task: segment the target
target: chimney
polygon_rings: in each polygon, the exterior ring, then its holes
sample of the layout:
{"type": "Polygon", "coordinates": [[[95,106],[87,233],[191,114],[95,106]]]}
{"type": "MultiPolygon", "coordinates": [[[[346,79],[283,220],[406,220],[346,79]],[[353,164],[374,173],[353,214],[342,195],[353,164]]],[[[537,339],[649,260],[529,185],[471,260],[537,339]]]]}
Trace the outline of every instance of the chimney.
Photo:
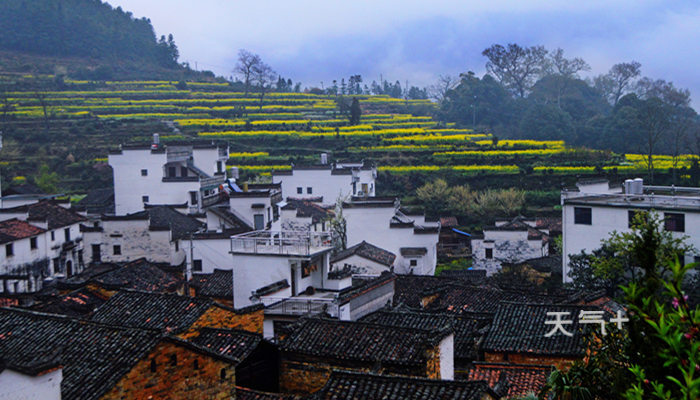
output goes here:
{"type": "Polygon", "coordinates": [[[158,133],[154,133],[153,136],[153,141],[151,147],[152,150],[157,150],[159,147],[159,135],[158,133]]]}

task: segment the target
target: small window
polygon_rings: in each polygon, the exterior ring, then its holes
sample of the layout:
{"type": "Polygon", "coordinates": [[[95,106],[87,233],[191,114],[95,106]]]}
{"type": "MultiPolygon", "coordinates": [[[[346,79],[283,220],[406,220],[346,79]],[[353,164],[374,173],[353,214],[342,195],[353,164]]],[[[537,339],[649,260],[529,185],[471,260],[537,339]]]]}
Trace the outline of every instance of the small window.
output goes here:
{"type": "Polygon", "coordinates": [[[187,177],[188,175],[188,171],[187,167],[183,167],[185,166],[181,167],[181,176],[183,177],[187,177]]]}
{"type": "Polygon", "coordinates": [[[144,203],[148,203],[149,201],[149,196],[147,195],[143,195],[142,198],[142,202],[144,203]]]}
{"type": "Polygon", "coordinates": [[[297,187],[297,194],[303,194],[303,188],[301,187],[297,187]]]}
{"type": "Polygon", "coordinates": [[[5,246],[6,253],[6,257],[10,257],[14,255],[13,243],[10,243],[5,246]]]}
{"type": "Polygon", "coordinates": [[[194,370],[198,370],[199,368],[198,358],[197,360],[196,358],[193,362],[193,368],[194,370]]]}
{"type": "Polygon", "coordinates": [[[193,271],[199,272],[202,271],[202,261],[201,259],[197,259],[193,261],[193,271]]]}
{"type": "Polygon", "coordinates": [[[141,169],[141,176],[148,176],[148,170],[146,169],[141,169]]]}
{"type": "Polygon", "coordinates": [[[174,167],[168,167],[168,177],[174,178],[175,176],[176,178],[176,168],[174,167]]]}
{"type": "Polygon", "coordinates": [[[417,266],[417,260],[415,259],[411,259],[410,262],[410,266],[413,267],[417,266]]]}
{"type": "Polygon", "coordinates": [[[312,187],[307,187],[307,194],[312,194],[312,187]]]}
{"type": "Polygon", "coordinates": [[[70,228],[66,228],[65,227],[64,232],[65,241],[70,241],[71,239],[71,237],[70,228]]]}
{"type": "Polygon", "coordinates": [[[264,219],[264,215],[262,214],[254,214],[254,229],[257,230],[263,230],[265,224],[264,219]]]}
{"type": "Polygon", "coordinates": [[[666,231],[679,232],[685,232],[685,215],[681,213],[664,213],[664,217],[665,223],[664,223],[666,231]]]}
{"type": "Polygon", "coordinates": [[[175,354],[171,354],[170,357],[170,362],[171,366],[177,366],[177,355],[175,354]]]}
{"type": "Polygon", "coordinates": [[[175,243],[175,252],[178,252],[179,250],[179,241],[176,240],[175,243]]]}
{"type": "Polygon", "coordinates": [[[222,161],[217,161],[217,171],[218,173],[222,173],[223,171],[223,165],[222,161]]]}
{"type": "Polygon", "coordinates": [[[225,380],[226,378],[226,371],[223,367],[220,371],[220,376],[221,380],[225,380]]]}
{"type": "Polygon", "coordinates": [[[31,239],[30,237],[30,249],[32,250],[36,250],[38,246],[37,243],[37,239],[36,237],[32,237],[31,239]]]}
{"type": "Polygon", "coordinates": [[[54,241],[55,239],[55,231],[51,231],[50,233],[51,241],[54,241]]]}
{"type": "Polygon", "coordinates": [[[485,258],[488,259],[493,259],[493,249],[491,248],[486,248],[485,251],[485,258]]]}
{"type": "Polygon", "coordinates": [[[113,255],[121,255],[121,246],[119,245],[114,245],[113,248],[113,255]]]}
{"type": "Polygon", "coordinates": [[[156,360],[155,359],[151,359],[150,366],[150,371],[152,372],[156,372],[157,366],[156,360]]]}
{"type": "Polygon", "coordinates": [[[591,208],[585,207],[574,207],[574,223],[579,224],[592,225],[592,212],[591,208]]]}
{"type": "Polygon", "coordinates": [[[193,205],[197,205],[198,203],[198,192],[196,191],[190,191],[190,204],[193,205]]]}

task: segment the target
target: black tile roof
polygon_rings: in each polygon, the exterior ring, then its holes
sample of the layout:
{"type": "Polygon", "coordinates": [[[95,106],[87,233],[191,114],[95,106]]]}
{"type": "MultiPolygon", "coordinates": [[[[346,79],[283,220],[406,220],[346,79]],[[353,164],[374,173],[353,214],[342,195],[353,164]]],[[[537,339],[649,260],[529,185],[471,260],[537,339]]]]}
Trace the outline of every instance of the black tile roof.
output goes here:
{"type": "Polygon", "coordinates": [[[500,397],[483,381],[459,381],[435,380],[409,377],[389,376],[341,371],[333,371],[326,385],[311,398],[318,400],[359,399],[406,400],[475,400],[496,399],[500,397]]]}
{"type": "Polygon", "coordinates": [[[274,393],[262,392],[246,388],[240,387],[236,387],[236,399],[239,400],[292,400],[299,399],[299,397],[292,395],[274,393]]]}
{"type": "Polygon", "coordinates": [[[330,218],[334,215],[333,206],[325,206],[316,202],[300,199],[288,198],[287,203],[282,209],[285,210],[296,209],[296,217],[301,218],[311,218],[313,224],[330,218]]]}
{"type": "Polygon", "coordinates": [[[411,365],[422,364],[426,362],[426,350],[438,344],[444,337],[452,332],[450,327],[434,327],[434,331],[394,327],[358,322],[342,321],[311,317],[301,319],[292,325],[285,327],[288,333],[280,343],[280,348],[283,352],[309,355],[339,360],[378,361],[396,364],[411,365]]]}
{"type": "Polygon", "coordinates": [[[584,352],[584,327],[600,329],[600,326],[589,324],[579,324],[579,314],[581,310],[602,310],[598,307],[577,305],[527,304],[508,302],[503,302],[498,307],[493,322],[482,347],[485,352],[497,352],[525,353],[539,355],[564,356],[582,356],[584,352]],[[572,336],[568,336],[559,331],[549,337],[544,336],[555,327],[544,323],[555,318],[546,314],[549,312],[570,312],[569,317],[564,316],[562,320],[572,320],[572,324],[564,325],[565,330],[574,334],[572,336]]]}
{"type": "Polygon", "coordinates": [[[217,298],[232,298],[233,294],[233,270],[227,270],[215,269],[212,273],[206,274],[193,274],[190,284],[196,291],[197,296],[201,296],[217,298]]]}
{"type": "Polygon", "coordinates": [[[91,319],[92,321],[123,326],[163,330],[175,334],[183,331],[190,327],[204,312],[214,305],[213,300],[202,298],[194,298],[170,294],[164,294],[130,291],[120,291],[113,296],[104,304],[96,310],[91,319]]]}
{"type": "Polygon", "coordinates": [[[37,303],[30,308],[33,310],[39,312],[64,315],[76,318],[88,318],[94,311],[98,307],[105,303],[107,299],[105,297],[86,288],[81,288],[66,294],[50,297],[46,300],[37,303]]]}
{"type": "Polygon", "coordinates": [[[240,330],[221,329],[209,328],[203,328],[199,330],[199,335],[195,337],[189,338],[191,342],[215,352],[240,361],[245,360],[259,345],[263,340],[262,335],[240,330]]]}
{"type": "MultiPolygon", "coordinates": [[[[395,284],[394,304],[404,304],[414,308],[421,308],[421,303],[422,293],[428,290],[439,288],[455,283],[455,279],[443,277],[412,275],[398,275],[395,284]]],[[[468,282],[464,282],[466,285],[468,282]]]]}
{"type": "Polygon", "coordinates": [[[184,281],[177,275],[166,272],[144,258],[141,258],[123,265],[111,264],[101,264],[88,268],[80,274],[60,282],[59,287],[77,288],[90,284],[95,284],[109,290],[131,289],[140,291],[169,293],[177,291],[184,281]]]}
{"type": "Polygon", "coordinates": [[[105,188],[103,189],[96,189],[91,191],[83,198],[76,203],[76,208],[85,210],[89,214],[106,214],[111,215],[115,214],[114,188],[105,188]]]}
{"type": "Polygon", "coordinates": [[[157,331],[118,327],[84,322],[60,316],[13,309],[0,309],[0,353],[4,359],[15,364],[26,364],[36,359],[43,359],[54,351],[60,352],[60,363],[63,367],[61,387],[61,397],[65,400],[79,399],[83,400],[100,398],[107,392],[144,357],[155,347],[163,336],[157,331]]]}
{"type": "Polygon", "coordinates": [[[87,220],[85,217],[60,205],[56,201],[50,200],[43,200],[36,203],[9,208],[4,208],[0,210],[3,213],[23,213],[27,215],[27,221],[31,223],[34,222],[43,222],[47,223],[48,229],[51,230],[83,222],[87,220]]]}
{"type": "Polygon", "coordinates": [[[348,248],[336,254],[330,261],[334,263],[354,255],[358,255],[365,258],[390,267],[393,263],[397,255],[391,252],[364,241],[348,248]]]}
{"type": "Polygon", "coordinates": [[[398,276],[388,271],[384,271],[379,277],[367,279],[361,278],[353,279],[352,286],[341,290],[338,294],[338,301],[341,305],[345,304],[362,295],[388,284],[392,284],[398,276]]]}
{"type": "Polygon", "coordinates": [[[528,291],[504,290],[486,286],[471,287],[467,285],[457,284],[449,284],[441,288],[429,290],[423,292],[424,296],[432,293],[438,295],[426,308],[434,310],[440,310],[457,313],[468,312],[481,312],[492,313],[496,312],[501,302],[508,301],[519,303],[527,303],[554,304],[566,301],[567,296],[564,296],[539,294],[528,291]]]}
{"type": "MultiPolygon", "coordinates": [[[[554,271],[561,271],[562,265],[562,259],[561,255],[556,254],[548,256],[535,258],[509,265],[522,266],[528,266],[534,269],[539,272],[546,273],[550,273],[554,271]]],[[[504,263],[505,265],[509,263],[504,263]]]]}
{"type": "Polygon", "coordinates": [[[486,314],[465,314],[461,315],[448,313],[433,312],[414,309],[404,306],[400,306],[393,309],[383,309],[363,317],[360,321],[381,325],[426,330],[448,325],[453,327],[455,332],[455,338],[454,359],[476,359],[479,339],[483,336],[482,331],[490,325],[494,315],[486,314]]]}
{"type": "Polygon", "coordinates": [[[198,231],[204,228],[205,224],[195,218],[183,214],[177,211],[173,208],[169,206],[153,206],[146,209],[149,217],[150,229],[161,230],[172,230],[172,240],[176,240],[188,238],[190,234],[198,231]]]}
{"type": "Polygon", "coordinates": [[[481,284],[485,282],[486,278],[486,270],[470,269],[461,269],[457,270],[444,270],[440,273],[440,277],[464,280],[469,283],[476,284],[481,284]]]}

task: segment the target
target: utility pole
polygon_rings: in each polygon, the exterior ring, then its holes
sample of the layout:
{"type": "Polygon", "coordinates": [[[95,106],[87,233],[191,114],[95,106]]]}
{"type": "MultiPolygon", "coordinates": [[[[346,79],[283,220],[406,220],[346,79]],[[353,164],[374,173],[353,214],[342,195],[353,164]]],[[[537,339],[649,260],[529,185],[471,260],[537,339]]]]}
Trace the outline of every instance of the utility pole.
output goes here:
{"type": "Polygon", "coordinates": [[[476,108],[476,104],[477,96],[475,95],[473,96],[474,100],[474,101],[472,105],[473,113],[473,118],[472,129],[474,132],[475,128],[475,124],[476,108]]]}

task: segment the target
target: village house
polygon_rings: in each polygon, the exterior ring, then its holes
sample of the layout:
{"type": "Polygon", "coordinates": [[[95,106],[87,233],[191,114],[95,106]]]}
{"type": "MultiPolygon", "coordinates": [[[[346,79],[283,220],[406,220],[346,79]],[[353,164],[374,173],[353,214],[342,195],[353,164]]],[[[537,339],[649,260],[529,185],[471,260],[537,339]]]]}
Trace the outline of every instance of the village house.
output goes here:
{"type": "Polygon", "coordinates": [[[228,144],[197,142],[160,144],[156,133],[152,144],[140,145],[122,145],[118,151],[109,152],[108,163],[113,168],[115,211],[116,215],[123,215],[142,211],[146,204],[186,204],[191,212],[201,212],[204,207],[220,201],[221,188],[226,182],[226,164],[229,152],[228,144]]]}
{"type": "Polygon", "coordinates": [[[396,255],[386,250],[380,248],[364,241],[348,248],[339,252],[330,259],[333,270],[350,269],[354,275],[370,275],[377,276],[386,271],[392,271],[394,262],[396,255]]]}
{"type": "MultiPolygon", "coordinates": [[[[3,350],[3,364],[13,366],[28,366],[45,373],[33,379],[27,377],[4,382],[0,389],[0,393],[9,393],[13,399],[22,391],[27,391],[27,384],[31,381],[41,385],[30,390],[36,394],[45,394],[49,398],[89,400],[95,399],[152,398],[187,399],[198,398],[221,398],[235,395],[235,370],[238,360],[186,341],[166,335],[159,331],[115,326],[77,320],[62,316],[44,314],[31,311],[4,308],[0,310],[0,346],[3,350]],[[56,381],[59,381],[60,395],[56,398],[56,381]],[[51,364],[59,369],[51,373],[51,364]],[[198,384],[193,386],[190,379],[196,379],[198,384]]],[[[2,373],[0,379],[11,377],[2,373]]]]}
{"type": "Polygon", "coordinates": [[[313,393],[322,388],[328,380],[333,369],[340,369],[366,373],[395,374],[435,379],[452,380],[454,376],[453,360],[454,334],[451,327],[435,327],[429,330],[404,328],[359,322],[340,321],[315,317],[307,317],[285,327],[284,333],[280,335],[280,387],[282,391],[301,394],[313,393]]]}
{"type": "MultiPolygon", "coordinates": [[[[674,238],[687,237],[686,243],[700,250],[700,188],[657,186],[644,185],[640,178],[632,180],[626,180],[622,186],[610,186],[607,180],[579,182],[576,189],[567,189],[562,191],[562,213],[563,239],[562,243],[563,265],[563,282],[570,282],[569,269],[570,256],[584,251],[589,253],[601,247],[601,241],[608,238],[613,231],[620,233],[630,232],[635,215],[641,212],[656,212],[664,221],[664,229],[672,234],[674,238]]],[[[700,260],[700,254],[685,254],[683,262],[689,263],[700,260]]]]}
{"type": "Polygon", "coordinates": [[[280,203],[280,216],[279,225],[280,229],[285,230],[330,231],[331,220],[334,215],[334,206],[322,204],[321,197],[307,199],[287,198],[285,202],[280,203]]]}
{"type": "Polygon", "coordinates": [[[523,217],[517,217],[509,221],[497,221],[495,226],[484,227],[482,235],[472,235],[471,244],[473,263],[473,268],[487,270],[487,276],[499,271],[504,263],[517,263],[530,259],[548,256],[550,238],[548,230],[536,228],[536,220],[529,220],[523,217]]]}
{"type": "Polygon", "coordinates": [[[314,399],[323,400],[348,399],[386,399],[419,400],[495,400],[504,398],[501,393],[493,390],[483,381],[450,381],[400,376],[378,375],[374,373],[370,373],[334,370],[331,374],[327,382],[321,390],[315,394],[314,399]]]}
{"type": "MultiPolygon", "coordinates": [[[[231,190],[227,192],[228,202],[228,211],[234,214],[247,225],[251,227],[255,230],[271,229],[273,222],[277,221],[279,217],[278,203],[282,201],[281,192],[281,186],[272,184],[251,184],[245,183],[242,190],[231,190]]],[[[218,229],[221,225],[210,225],[209,229],[213,230],[218,229]]]]}
{"type": "Polygon", "coordinates": [[[91,226],[80,226],[84,237],[86,258],[94,263],[105,262],[128,262],[141,258],[146,258],[150,262],[176,266],[182,265],[185,260],[185,250],[180,245],[180,241],[188,238],[197,231],[204,230],[205,224],[190,216],[182,214],[170,206],[146,206],[145,210],[131,214],[116,216],[103,216],[99,224],[91,226]]]}
{"type": "Polygon", "coordinates": [[[364,162],[354,163],[328,163],[327,156],[321,155],[321,164],[310,166],[300,166],[292,165],[291,170],[273,171],[272,175],[273,183],[282,183],[282,197],[302,199],[321,198],[321,202],[325,204],[335,204],[338,199],[345,199],[351,196],[370,197],[375,196],[375,182],[377,175],[376,166],[364,162]]]}
{"type": "Polygon", "coordinates": [[[41,290],[45,281],[63,277],[69,277],[82,271],[84,267],[82,238],[79,227],[86,219],[82,216],[52,201],[47,200],[32,204],[9,208],[0,209],[0,240],[5,247],[0,253],[0,291],[7,294],[35,292],[41,290]]]}

